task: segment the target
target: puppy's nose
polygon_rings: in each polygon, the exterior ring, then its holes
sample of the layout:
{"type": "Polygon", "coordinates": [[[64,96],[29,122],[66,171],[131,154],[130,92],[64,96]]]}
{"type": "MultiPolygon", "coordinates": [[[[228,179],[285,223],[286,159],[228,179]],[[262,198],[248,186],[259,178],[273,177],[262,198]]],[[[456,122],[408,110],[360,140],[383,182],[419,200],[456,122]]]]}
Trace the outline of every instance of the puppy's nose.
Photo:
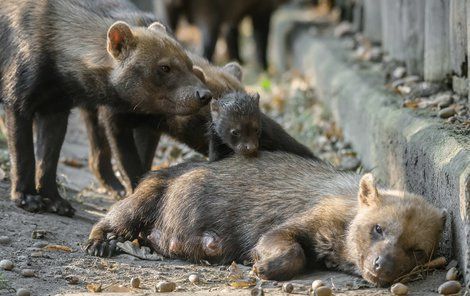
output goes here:
{"type": "Polygon", "coordinates": [[[206,104],[211,100],[212,96],[211,92],[209,90],[205,89],[199,89],[201,90],[197,90],[196,93],[197,98],[204,104],[206,104]]]}
{"type": "Polygon", "coordinates": [[[258,147],[256,144],[255,144],[250,143],[245,145],[245,149],[249,155],[250,154],[251,154],[257,151],[258,147]]]}

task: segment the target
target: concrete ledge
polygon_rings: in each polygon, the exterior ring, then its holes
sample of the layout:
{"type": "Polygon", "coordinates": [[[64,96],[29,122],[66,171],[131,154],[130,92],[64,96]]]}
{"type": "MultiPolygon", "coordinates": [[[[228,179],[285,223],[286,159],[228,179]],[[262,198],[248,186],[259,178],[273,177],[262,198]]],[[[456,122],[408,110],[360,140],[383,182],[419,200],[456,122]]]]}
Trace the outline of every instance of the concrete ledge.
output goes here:
{"type": "Polygon", "coordinates": [[[322,100],[342,127],[346,138],[354,146],[366,168],[373,171],[383,182],[398,189],[405,189],[422,195],[438,207],[445,208],[449,211],[446,229],[440,251],[449,257],[458,259],[460,270],[464,272],[467,289],[470,281],[470,133],[457,134],[446,122],[425,115],[421,116],[410,110],[399,107],[403,100],[383,87],[384,77],[379,71],[370,69],[360,69],[349,61],[347,52],[340,40],[315,36],[306,29],[297,33],[293,39],[293,64],[311,79],[322,100]]]}

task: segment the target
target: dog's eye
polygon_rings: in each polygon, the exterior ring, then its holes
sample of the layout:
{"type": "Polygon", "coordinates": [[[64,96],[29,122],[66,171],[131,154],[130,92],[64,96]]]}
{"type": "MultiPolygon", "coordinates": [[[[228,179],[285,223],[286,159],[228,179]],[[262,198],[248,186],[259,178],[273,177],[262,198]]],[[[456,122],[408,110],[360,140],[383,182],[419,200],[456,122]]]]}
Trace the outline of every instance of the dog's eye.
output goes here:
{"type": "Polygon", "coordinates": [[[161,70],[165,73],[169,73],[170,71],[170,67],[167,65],[164,65],[160,66],[161,70]]]}
{"type": "Polygon", "coordinates": [[[380,234],[378,235],[383,235],[383,230],[381,226],[377,224],[374,226],[374,229],[375,233],[380,234]]]}
{"type": "Polygon", "coordinates": [[[236,137],[238,137],[240,135],[240,131],[236,129],[232,129],[231,132],[232,135],[236,137]]]}

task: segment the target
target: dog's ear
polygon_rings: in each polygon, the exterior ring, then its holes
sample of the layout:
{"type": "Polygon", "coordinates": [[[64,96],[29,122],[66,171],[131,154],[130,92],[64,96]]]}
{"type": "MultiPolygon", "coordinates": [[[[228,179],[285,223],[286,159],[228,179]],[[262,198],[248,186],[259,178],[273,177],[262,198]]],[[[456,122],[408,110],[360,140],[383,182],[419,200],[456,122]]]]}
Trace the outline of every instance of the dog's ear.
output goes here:
{"type": "Polygon", "coordinates": [[[230,62],[224,66],[224,69],[229,73],[235,77],[236,77],[241,83],[243,74],[242,70],[242,67],[236,62],[230,62]]]}
{"type": "Polygon", "coordinates": [[[114,59],[121,60],[125,59],[135,47],[136,41],[130,27],[127,23],[120,21],[113,23],[109,29],[107,35],[107,51],[114,59]]]}

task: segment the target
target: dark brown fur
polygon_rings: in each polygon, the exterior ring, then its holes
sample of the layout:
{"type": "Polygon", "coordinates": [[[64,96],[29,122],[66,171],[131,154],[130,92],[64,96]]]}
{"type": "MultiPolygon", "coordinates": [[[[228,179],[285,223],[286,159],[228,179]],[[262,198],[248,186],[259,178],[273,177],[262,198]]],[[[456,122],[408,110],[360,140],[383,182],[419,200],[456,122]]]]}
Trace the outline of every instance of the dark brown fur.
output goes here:
{"type": "Polygon", "coordinates": [[[245,93],[230,93],[217,100],[212,100],[210,105],[211,109],[211,123],[208,129],[209,137],[209,160],[214,161],[222,159],[234,153],[250,156],[255,156],[258,150],[265,151],[283,151],[292,153],[301,156],[318,160],[308,148],[297,141],[292,137],[278,124],[273,120],[261,112],[259,106],[259,95],[252,95],[245,93]]]}
{"type": "Polygon", "coordinates": [[[196,112],[210,99],[209,92],[196,75],[191,61],[178,43],[168,35],[162,26],[146,14],[138,12],[132,5],[120,0],[58,0],[54,1],[40,0],[2,0],[0,4],[0,79],[0,100],[4,103],[11,160],[12,189],[11,198],[18,206],[33,212],[45,210],[71,216],[75,211],[58,193],[56,182],[56,172],[59,155],[66,129],[69,110],[76,105],[91,108],[99,105],[109,105],[116,109],[142,113],[188,114],[196,112]],[[33,121],[37,131],[36,152],[35,156],[33,141],[33,121]],[[170,64],[172,72],[167,74],[162,67],[170,64]]]}
{"type": "Polygon", "coordinates": [[[212,163],[184,164],[152,173],[143,180],[132,196],[116,204],[106,216],[92,228],[88,252],[97,255],[109,254],[105,233],[112,233],[130,239],[136,239],[140,233],[144,238],[154,230],[159,232],[155,248],[164,255],[180,257],[195,261],[202,259],[220,263],[228,263],[234,260],[255,260],[254,269],[261,278],[283,280],[288,279],[300,273],[306,268],[320,265],[361,275],[370,282],[382,285],[390,283],[400,275],[409,271],[416,265],[428,260],[437,246],[443,225],[443,213],[426,202],[423,198],[406,192],[377,189],[372,175],[368,174],[362,177],[356,174],[342,173],[323,163],[280,152],[261,152],[258,158],[247,158],[236,156],[212,163]],[[221,251],[210,255],[204,248],[204,237],[207,232],[214,233],[221,251]],[[170,247],[172,241],[180,242],[177,254],[170,247]]]}

